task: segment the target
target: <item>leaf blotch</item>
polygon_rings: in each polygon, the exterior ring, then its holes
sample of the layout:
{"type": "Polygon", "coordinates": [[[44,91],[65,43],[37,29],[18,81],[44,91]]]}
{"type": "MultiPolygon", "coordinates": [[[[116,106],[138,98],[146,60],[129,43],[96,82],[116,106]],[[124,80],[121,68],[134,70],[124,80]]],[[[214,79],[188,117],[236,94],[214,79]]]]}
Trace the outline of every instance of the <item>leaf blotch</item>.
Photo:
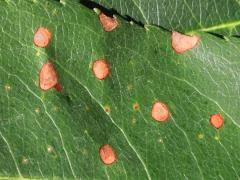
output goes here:
{"type": "Polygon", "coordinates": [[[221,115],[219,114],[214,114],[210,116],[209,122],[212,126],[212,127],[217,129],[221,128],[223,124],[223,120],[221,115]]]}
{"type": "Polygon", "coordinates": [[[93,63],[92,68],[93,73],[97,79],[102,80],[106,78],[109,74],[109,67],[106,61],[107,60],[101,59],[99,60],[97,60],[93,63]]]}
{"type": "Polygon", "coordinates": [[[48,29],[41,27],[39,28],[38,28],[34,34],[33,39],[34,44],[38,47],[45,48],[49,43],[51,38],[51,34],[48,30],[48,29]]]}
{"type": "Polygon", "coordinates": [[[109,17],[105,15],[105,14],[101,12],[98,16],[101,24],[104,30],[104,31],[109,32],[113,31],[118,25],[118,23],[116,19],[114,18],[109,17]]]}
{"type": "Polygon", "coordinates": [[[152,105],[151,114],[152,118],[157,121],[162,122],[163,122],[167,120],[169,116],[169,112],[167,106],[163,103],[159,101],[157,101],[152,105]]]}
{"type": "Polygon", "coordinates": [[[177,32],[172,32],[171,38],[171,42],[173,50],[177,53],[180,54],[185,52],[189,50],[194,48],[198,43],[200,40],[201,39],[197,36],[189,36],[182,34],[181,34],[177,32]]]}
{"type": "Polygon", "coordinates": [[[104,144],[104,145],[100,147],[99,151],[99,155],[101,160],[104,164],[109,165],[115,162],[116,161],[116,157],[115,153],[112,148],[109,144],[104,144]]]}
{"type": "Polygon", "coordinates": [[[55,87],[55,86],[58,82],[57,75],[54,69],[52,64],[50,63],[45,63],[47,64],[43,64],[39,74],[39,85],[42,90],[48,90],[54,87],[55,87]]]}

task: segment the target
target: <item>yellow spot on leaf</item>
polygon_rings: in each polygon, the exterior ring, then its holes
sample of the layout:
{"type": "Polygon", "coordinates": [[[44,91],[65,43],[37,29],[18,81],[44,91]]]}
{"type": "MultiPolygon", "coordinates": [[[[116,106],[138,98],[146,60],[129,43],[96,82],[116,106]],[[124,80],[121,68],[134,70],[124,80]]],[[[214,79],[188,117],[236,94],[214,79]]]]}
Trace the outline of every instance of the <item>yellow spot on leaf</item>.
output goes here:
{"type": "Polygon", "coordinates": [[[6,86],[5,84],[5,89],[6,91],[10,91],[11,90],[11,86],[7,84],[6,86]]]}
{"type": "Polygon", "coordinates": [[[54,148],[50,145],[47,146],[47,151],[48,153],[52,153],[54,150],[54,148]]]}
{"type": "Polygon", "coordinates": [[[216,135],[214,138],[217,142],[218,141],[220,140],[220,137],[216,135]]]}
{"type": "Polygon", "coordinates": [[[40,111],[39,107],[38,109],[37,107],[35,110],[36,113],[39,113],[40,111]]]}
{"type": "Polygon", "coordinates": [[[204,138],[204,134],[200,133],[199,135],[198,133],[198,139],[203,139],[204,138]]]}
{"type": "Polygon", "coordinates": [[[127,87],[127,90],[130,91],[133,89],[133,85],[131,84],[130,83],[127,87]]]}
{"type": "Polygon", "coordinates": [[[29,160],[25,157],[23,157],[22,161],[22,165],[23,164],[25,165],[29,163],[29,160]]]}

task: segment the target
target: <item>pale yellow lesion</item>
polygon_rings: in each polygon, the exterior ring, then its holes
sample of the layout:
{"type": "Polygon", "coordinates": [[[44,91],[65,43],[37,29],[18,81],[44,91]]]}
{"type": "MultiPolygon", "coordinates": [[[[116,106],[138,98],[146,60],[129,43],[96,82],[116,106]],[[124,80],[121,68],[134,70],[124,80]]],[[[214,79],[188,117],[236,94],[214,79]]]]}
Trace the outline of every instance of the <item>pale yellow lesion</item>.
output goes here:
{"type": "Polygon", "coordinates": [[[86,104],[85,109],[87,111],[91,110],[90,109],[86,104]]]}
{"type": "Polygon", "coordinates": [[[9,92],[12,88],[9,84],[6,84],[5,87],[5,91],[9,92]]]}
{"type": "Polygon", "coordinates": [[[37,50],[36,55],[38,58],[41,54],[40,50],[37,50]]]}
{"type": "Polygon", "coordinates": [[[54,152],[54,148],[50,145],[48,145],[47,148],[47,152],[49,153],[53,153],[54,152]]]}
{"type": "Polygon", "coordinates": [[[80,150],[83,155],[87,155],[88,153],[88,151],[84,148],[83,148],[80,150]]]}
{"type": "Polygon", "coordinates": [[[213,138],[217,141],[220,141],[220,137],[217,135],[213,138]]]}
{"type": "Polygon", "coordinates": [[[37,107],[34,111],[36,111],[34,112],[38,114],[40,111],[39,107],[38,109],[37,107]]]}
{"type": "Polygon", "coordinates": [[[60,0],[60,3],[65,6],[66,5],[66,1],[64,0],[60,0]]]}
{"type": "Polygon", "coordinates": [[[158,141],[159,143],[163,143],[163,139],[161,138],[159,138],[158,141]]]}
{"type": "Polygon", "coordinates": [[[204,138],[204,134],[203,133],[199,133],[198,135],[198,139],[203,139],[204,138]]]}
{"type": "Polygon", "coordinates": [[[59,109],[59,107],[55,106],[51,109],[55,112],[57,112],[59,109]]]}
{"type": "Polygon", "coordinates": [[[22,164],[26,165],[30,162],[29,161],[26,157],[23,157],[21,163],[22,161],[22,164]]]}
{"type": "Polygon", "coordinates": [[[57,9],[55,9],[52,11],[52,15],[56,15],[57,13],[57,9]]]}
{"type": "Polygon", "coordinates": [[[137,121],[134,117],[132,120],[132,124],[135,125],[137,121]]]}
{"type": "Polygon", "coordinates": [[[127,86],[127,90],[130,91],[133,89],[133,85],[132,84],[128,84],[127,86]]]}

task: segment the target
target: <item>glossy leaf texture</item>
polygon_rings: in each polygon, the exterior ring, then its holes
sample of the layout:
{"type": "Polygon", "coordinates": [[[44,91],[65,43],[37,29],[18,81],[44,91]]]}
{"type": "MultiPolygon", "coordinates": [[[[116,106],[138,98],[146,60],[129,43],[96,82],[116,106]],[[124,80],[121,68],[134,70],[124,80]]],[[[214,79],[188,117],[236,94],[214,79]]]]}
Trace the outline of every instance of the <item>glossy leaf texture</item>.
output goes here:
{"type": "Polygon", "coordinates": [[[114,9],[122,15],[128,16],[141,23],[146,24],[160,26],[169,30],[175,30],[186,33],[194,33],[203,31],[208,32],[212,32],[223,35],[240,35],[240,0],[130,0],[126,1],[120,0],[91,0],[99,4],[110,9],[114,9]]]}
{"type": "Polygon", "coordinates": [[[240,68],[239,59],[240,39],[231,37],[227,41],[206,33],[197,34],[201,39],[198,45],[193,49],[179,55],[173,51],[171,45],[171,33],[160,28],[149,26],[145,28],[133,25],[118,17],[118,27],[111,32],[105,32],[102,27],[97,14],[77,3],[72,2],[60,3],[56,1],[25,1],[20,0],[14,1],[0,2],[0,113],[0,179],[29,178],[52,179],[186,179],[238,179],[240,175],[240,156],[238,151],[240,147],[240,121],[239,117],[240,95],[240,68]],[[54,90],[42,91],[39,87],[38,79],[39,71],[44,63],[51,61],[53,65],[62,88],[61,93],[54,90]],[[51,34],[51,40],[47,48],[37,48],[33,42],[33,34],[40,26],[48,29],[51,34]],[[151,110],[153,103],[159,100],[168,107],[169,117],[167,121],[161,122],[154,121],[151,116],[151,110]],[[103,80],[96,79],[92,71],[92,63],[98,59],[105,59],[109,66],[109,75],[103,80]],[[99,157],[99,148],[105,144],[110,144],[116,156],[116,161],[110,165],[103,164],[99,157]],[[212,114],[221,114],[223,125],[218,130],[212,127],[208,120],[212,114]]]}

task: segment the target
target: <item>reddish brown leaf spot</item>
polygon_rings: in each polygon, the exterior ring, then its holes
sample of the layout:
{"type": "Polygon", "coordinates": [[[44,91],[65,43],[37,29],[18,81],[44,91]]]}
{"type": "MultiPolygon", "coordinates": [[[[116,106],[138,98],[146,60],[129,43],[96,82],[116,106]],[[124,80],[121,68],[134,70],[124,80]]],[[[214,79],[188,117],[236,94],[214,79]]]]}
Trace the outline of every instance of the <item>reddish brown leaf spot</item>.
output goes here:
{"type": "Polygon", "coordinates": [[[109,17],[105,15],[105,14],[101,12],[98,16],[99,16],[99,19],[104,30],[104,31],[109,32],[115,29],[118,25],[118,23],[116,19],[114,18],[109,17]]]}
{"type": "Polygon", "coordinates": [[[137,103],[133,105],[133,110],[137,111],[138,109],[139,111],[139,105],[137,103]]]}
{"type": "Polygon", "coordinates": [[[39,85],[42,90],[48,90],[52,88],[58,83],[57,76],[57,75],[54,69],[52,64],[50,63],[45,63],[47,64],[43,64],[39,74],[39,85]]]}
{"type": "Polygon", "coordinates": [[[213,114],[212,116],[211,114],[209,121],[212,126],[213,127],[217,129],[220,129],[218,128],[222,127],[223,123],[223,120],[220,114],[213,114]]]}
{"type": "Polygon", "coordinates": [[[201,39],[197,36],[189,36],[181,34],[177,32],[172,32],[171,40],[172,42],[172,47],[175,52],[180,54],[185,52],[193,48],[197,45],[200,40],[201,39]]]}
{"type": "Polygon", "coordinates": [[[62,92],[62,87],[60,83],[58,83],[53,87],[57,90],[55,91],[62,92]]]}
{"type": "Polygon", "coordinates": [[[156,101],[152,106],[151,115],[153,119],[157,121],[162,122],[167,120],[169,116],[169,112],[167,106],[163,103],[159,101],[156,101]]]}
{"type": "Polygon", "coordinates": [[[46,47],[49,43],[51,38],[51,33],[45,28],[41,27],[39,28],[38,28],[33,37],[33,41],[35,45],[42,48],[46,47]]]}
{"type": "Polygon", "coordinates": [[[101,60],[97,60],[93,63],[92,68],[92,70],[94,74],[97,79],[102,80],[106,78],[109,74],[109,67],[107,63],[104,59],[99,59],[101,60]]]}
{"type": "Polygon", "coordinates": [[[110,113],[110,107],[109,106],[105,106],[104,109],[104,110],[106,113],[110,113]]]}
{"type": "Polygon", "coordinates": [[[106,144],[102,146],[101,146],[99,150],[99,154],[101,161],[105,164],[109,165],[115,162],[116,161],[116,157],[114,152],[111,146],[107,144],[106,144]]]}

